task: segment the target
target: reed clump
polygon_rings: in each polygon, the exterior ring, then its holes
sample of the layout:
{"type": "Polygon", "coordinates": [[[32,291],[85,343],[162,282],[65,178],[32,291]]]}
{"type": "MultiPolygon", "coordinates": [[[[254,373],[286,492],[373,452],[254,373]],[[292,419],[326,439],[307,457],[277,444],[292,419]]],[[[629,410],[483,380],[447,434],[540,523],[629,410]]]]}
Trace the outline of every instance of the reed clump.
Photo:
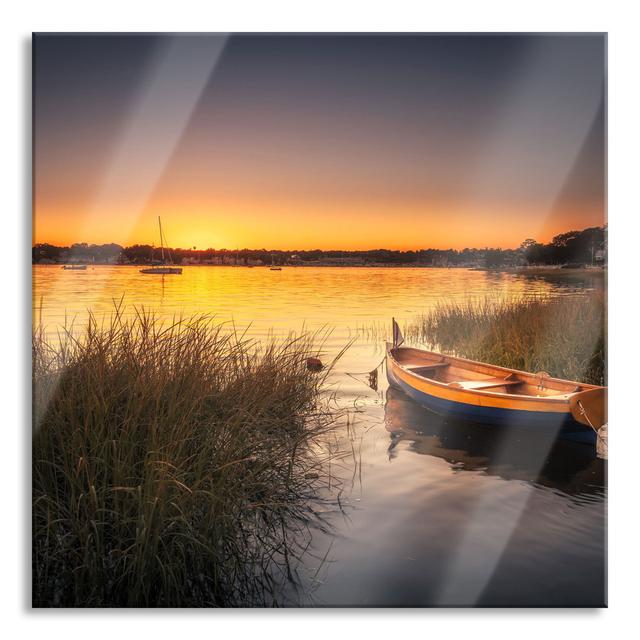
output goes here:
{"type": "Polygon", "coordinates": [[[278,574],[287,575],[304,536],[315,519],[314,501],[330,480],[323,438],[328,438],[338,414],[322,398],[323,375],[309,371],[304,362],[313,352],[313,338],[303,337],[261,347],[202,318],[183,319],[167,325],[143,311],[126,320],[118,309],[110,321],[99,326],[93,317],[80,335],[67,330],[52,344],[40,330],[33,335],[34,424],[32,458],[33,490],[33,606],[240,606],[273,603],[278,574]]]}
{"type": "Polygon", "coordinates": [[[489,297],[442,304],[418,318],[407,327],[407,337],[449,354],[515,369],[532,372],[545,371],[553,376],[593,384],[605,385],[605,293],[597,290],[578,295],[554,297],[536,297],[498,301],[489,297]]]}

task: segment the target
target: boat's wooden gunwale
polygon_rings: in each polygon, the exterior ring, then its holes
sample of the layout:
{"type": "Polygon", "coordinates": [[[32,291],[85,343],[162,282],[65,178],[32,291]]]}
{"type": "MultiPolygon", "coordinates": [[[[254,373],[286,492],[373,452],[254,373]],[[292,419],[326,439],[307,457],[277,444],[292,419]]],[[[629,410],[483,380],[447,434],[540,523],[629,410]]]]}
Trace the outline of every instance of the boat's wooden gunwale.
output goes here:
{"type": "Polygon", "coordinates": [[[437,388],[454,391],[456,395],[462,399],[466,397],[471,398],[493,398],[507,400],[515,405],[519,403],[527,402],[531,402],[548,405],[553,404],[564,406],[569,405],[569,397],[565,398],[560,398],[549,396],[535,396],[520,394],[516,394],[502,393],[494,391],[458,388],[449,386],[449,383],[445,383],[435,380],[421,377],[408,371],[402,367],[396,362],[395,364],[400,368],[403,373],[418,381],[423,384],[430,385],[437,388]]]}
{"type": "MultiPolygon", "coordinates": [[[[471,372],[487,375],[491,375],[495,372],[503,372],[509,374],[515,374],[524,378],[524,382],[536,385],[539,379],[536,375],[529,372],[508,368],[472,360],[456,356],[452,356],[415,348],[411,347],[400,347],[406,351],[412,351],[422,356],[429,355],[452,364],[459,363],[472,366],[471,372]]],[[[544,379],[546,385],[549,384],[572,385],[579,386],[581,390],[596,389],[602,388],[599,386],[566,379],[560,379],[549,376],[544,379]]],[[[411,365],[406,365],[398,361],[393,355],[393,350],[389,342],[387,349],[390,356],[399,367],[406,371],[406,367],[411,365]]],[[[430,383],[439,381],[429,379],[430,383]]],[[[447,387],[447,383],[438,383],[446,385],[447,387]]]]}
{"type": "MultiPolygon", "coordinates": [[[[522,403],[531,403],[545,405],[567,406],[570,402],[570,398],[581,391],[600,388],[596,386],[572,381],[554,378],[545,378],[545,384],[556,383],[580,386],[580,391],[563,393],[559,390],[563,397],[545,396],[537,396],[522,394],[503,393],[495,391],[449,387],[449,382],[441,382],[437,380],[421,376],[407,369],[408,365],[404,365],[395,358],[389,344],[387,350],[388,357],[403,373],[422,385],[432,386],[436,388],[455,392],[461,398],[493,398],[501,400],[507,400],[515,405],[522,403]]],[[[515,374],[525,378],[525,382],[536,384],[537,378],[529,373],[513,369],[491,365],[467,359],[444,355],[433,352],[411,349],[420,354],[439,357],[450,363],[461,363],[476,366],[482,370],[477,373],[491,374],[497,371],[507,374],[515,374]]]]}

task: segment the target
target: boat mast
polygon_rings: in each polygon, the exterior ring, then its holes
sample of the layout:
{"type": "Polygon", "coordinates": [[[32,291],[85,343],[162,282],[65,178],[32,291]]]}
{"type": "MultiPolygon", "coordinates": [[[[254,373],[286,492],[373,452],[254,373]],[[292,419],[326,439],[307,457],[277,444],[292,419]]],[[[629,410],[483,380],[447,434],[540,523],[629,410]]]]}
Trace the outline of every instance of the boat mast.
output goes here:
{"type": "Polygon", "coordinates": [[[158,216],[159,229],[160,233],[161,249],[162,263],[164,264],[165,260],[164,259],[164,249],[163,236],[161,222],[160,216],[158,216]]]}

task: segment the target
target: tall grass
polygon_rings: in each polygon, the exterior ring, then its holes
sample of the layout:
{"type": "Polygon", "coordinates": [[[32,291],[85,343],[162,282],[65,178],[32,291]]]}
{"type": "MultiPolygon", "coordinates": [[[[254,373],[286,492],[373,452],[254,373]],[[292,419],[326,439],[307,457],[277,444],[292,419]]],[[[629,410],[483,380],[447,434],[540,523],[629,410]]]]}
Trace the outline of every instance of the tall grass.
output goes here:
{"type": "Polygon", "coordinates": [[[454,355],[530,372],[546,371],[553,376],[595,384],[605,384],[605,300],[602,290],[575,296],[557,297],[537,297],[504,301],[487,298],[440,304],[433,310],[419,317],[407,327],[407,337],[454,355]]]}
{"type": "Polygon", "coordinates": [[[323,376],[306,370],[305,359],[313,353],[311,337],[263,347],[228,333],[205,318],[193,318],[166,325],[144,312],[125,320],[118,309],[111,321],[101,326],[92,318],[79,336],[67,331],[52,345],[41,330],[33,334],[34,425],[33,440],[33,602],[35,606],[221,606],[272,604],[279,571],[286,576],[297,553],[301,534],[315,519],[313,500],[328,481],[324,441],[337,417],[320,398],[323,376]]]}

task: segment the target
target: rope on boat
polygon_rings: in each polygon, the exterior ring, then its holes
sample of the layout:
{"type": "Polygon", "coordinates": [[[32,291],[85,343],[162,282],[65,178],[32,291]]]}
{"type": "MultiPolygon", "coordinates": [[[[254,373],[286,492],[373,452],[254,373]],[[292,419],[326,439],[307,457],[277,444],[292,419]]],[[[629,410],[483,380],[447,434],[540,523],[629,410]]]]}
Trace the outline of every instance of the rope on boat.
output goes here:
{"type": "Polygon", "coordinates": [[[368,376],[368,380],[366,383],[369,387],[375,391],[377,391],[378,387],[378,370],[384,365],[386,358],[386,354],[375,368],[370,371],[365,372],[351,373],[347,372],[347,375],[360,382],[365,382],[356,376],[368,376]]]}
{"type": "Polygon", "coordinates": [[[545,387],[545,380],[551,377],[549,373],[545,371],[540,371],[535,374],[535,375],[538,379],[538,390],[543,390],[545,387]]]}
{"type": "Polygon", "coordinates": [[[598,429],[594,426],[590,420],[587,412],[579,399],[577,402],[578,408],[579,406],[580,413],[587,421],[589,425],[596,433],[597,434],[598,433],[598,429]]]}
{"type": "Polygon", "coordinates": [[[607,423],[603,424],[599,429],[594,426],[590,420],[587,412],[579,399],[577,403],[581,415],[585,418],[591,428],[595,431],[597,439],[596,442],[596,450],[597,456],[604,459],[608,459],[608,442],[607,423]]]}

